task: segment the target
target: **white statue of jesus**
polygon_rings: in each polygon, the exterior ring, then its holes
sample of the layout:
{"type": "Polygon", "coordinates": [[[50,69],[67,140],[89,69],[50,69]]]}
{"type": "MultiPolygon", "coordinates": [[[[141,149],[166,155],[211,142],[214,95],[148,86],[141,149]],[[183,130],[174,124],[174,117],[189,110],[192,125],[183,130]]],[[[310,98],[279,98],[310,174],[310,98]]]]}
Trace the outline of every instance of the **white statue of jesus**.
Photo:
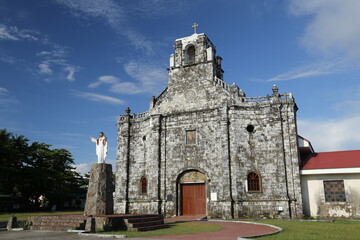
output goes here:
{"type": "Polygon", "coordinates": [[[107,139],[103,132],[100,132],[100,135],[98,139],[96,139],[91,136],[90,137],[91,141],[96,143],[96,153],[98,157],[98,163],[105,163],[105,161],[107,154],[108,148],[107,139]]]}

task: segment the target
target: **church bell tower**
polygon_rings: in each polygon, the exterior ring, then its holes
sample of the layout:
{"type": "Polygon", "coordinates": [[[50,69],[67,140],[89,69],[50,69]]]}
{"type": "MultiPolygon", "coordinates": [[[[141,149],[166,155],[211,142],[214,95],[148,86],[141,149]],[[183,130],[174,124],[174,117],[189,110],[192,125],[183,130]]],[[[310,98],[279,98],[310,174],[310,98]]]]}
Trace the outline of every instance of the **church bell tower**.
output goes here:
{"type": "Polygon", "coordinates": [[[181,38],[176,40],[174,46],[175,54],[170,55],[169,82],[169,88],[176,80],[172,77],[173,73],[180,71],[183,72],[194,72],[195,77],[196,76],[195,72],[203,72],[205,70],[206,76],[210,79],[217,78],[223,80],[223,74],[224,72],[221,67],[221,63],[222,59],[220,56],[216,56],[216,48],[205,34],[203,33],[198,34],[196,31],[197,24],[193,24],[194,32],[191,36],[181,38]]]}

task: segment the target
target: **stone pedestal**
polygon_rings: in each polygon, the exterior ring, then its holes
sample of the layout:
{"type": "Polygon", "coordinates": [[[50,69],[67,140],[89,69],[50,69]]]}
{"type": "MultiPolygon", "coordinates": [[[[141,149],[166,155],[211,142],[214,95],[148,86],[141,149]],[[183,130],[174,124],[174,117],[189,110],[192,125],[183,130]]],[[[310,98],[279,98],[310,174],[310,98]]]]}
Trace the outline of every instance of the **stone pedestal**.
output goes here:
{"type": "Polygon", "coordinates": [[[17,224],[17,217],[9,217],[9,219],[7,225],[7,230],[10,231],[14,228],[18,227],[16,226],[17,224]]]}
{"type": "Polygon", "coordinates": [[[112,172],[112,164],[99,163],[101,164],[93,164],[92,167],[90,176],[84,213],[88,215],[108,215],[113,214],[113,195],[112,172]]]}

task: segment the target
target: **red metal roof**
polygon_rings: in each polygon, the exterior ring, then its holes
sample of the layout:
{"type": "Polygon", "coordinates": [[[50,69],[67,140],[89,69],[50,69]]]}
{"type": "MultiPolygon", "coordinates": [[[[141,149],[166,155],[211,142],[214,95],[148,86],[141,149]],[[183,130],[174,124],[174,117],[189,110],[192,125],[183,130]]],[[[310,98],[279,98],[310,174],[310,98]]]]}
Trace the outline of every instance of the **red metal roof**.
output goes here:
{"type": "Polygon", "coordinates": [[[360,150],[352,150],[350,151],[343,151],[329,152],[325,152],[315,153],[311,155],[309,159],[303,167],[302,170],[312,169],[316,169],[339,168],[349,168],[360,167],[360,150]]]}

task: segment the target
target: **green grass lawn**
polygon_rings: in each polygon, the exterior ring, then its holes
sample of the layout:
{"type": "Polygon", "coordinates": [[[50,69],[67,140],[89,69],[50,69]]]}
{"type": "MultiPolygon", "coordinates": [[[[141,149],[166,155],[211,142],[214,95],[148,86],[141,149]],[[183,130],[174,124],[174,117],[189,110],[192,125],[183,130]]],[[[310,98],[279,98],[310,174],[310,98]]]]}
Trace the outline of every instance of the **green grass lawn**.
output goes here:
{"type": "Polygon", "coordinates": [[[255,238],[261,240],[324,240],[356,240],[360,239],[360,221],[336,220],[333,222],[325,222],[303,221],[289,221],[267,220],[260,220],[258,221],[254,221],[252,222],[264,223],[274,225],[282,228],[284,230],[277,234],[261,237],[255,238]]]}
{"type": "Polygon", "coordinates": [[[51,215],[70,214],[83,214],[83,211],[69,211],[65,212],[61,211],[55,211],[51,212],[37,212],[19,213],[0,213],[0,221],[8,221],[9,217],[14,216],[18,217],[17,218],[17,220],[28,220],[26,219],[30,216],[47,215],[51,215]]]}
{"type": "MultiPolygon", "coordinates": [[[[331,222],[301,221],[266,220],[258,220],[250,222],[264,223],[274,225],[282,228],[283,232],[269,236],[255,238],[261,240],[316,240],[355,240],[360,239],[360,221],[338,220],[331,222]]],[[[128,231],[106,232],[106,234],[123,234],[129,237],[139,237],[154,236],[167,235],[190,234],[216,231],[223,228],[215,223],[185,222],[184,223],[169,223],[169,228],[168,228],[145,232],[128,231]]],[[[69,211],[67,212],[38,212],[7,214],[0,214],[0,221],[8,221],[9,216],[16,216],[20,220],[27,220],[28,216],[43,215],[74,214],[83,214],[83,211],[69,211]]]]}
{"type": "Polygon", "coordinates": [[[100,232],[98,233],[113,234],[125,235],[128,237],[148,237],[152,236],[171,235],[186,234],[190,234],[206,232],[211,232],[216,231],[222,229],[222,227],[215,224],[209,223],[203,224],[205,223],[193,222],[184,222],[182,223],[168,223],[169,228],[160,229],[152,231],[141,232],[133,231],[127,231],[105,232],[100,232]]]}

